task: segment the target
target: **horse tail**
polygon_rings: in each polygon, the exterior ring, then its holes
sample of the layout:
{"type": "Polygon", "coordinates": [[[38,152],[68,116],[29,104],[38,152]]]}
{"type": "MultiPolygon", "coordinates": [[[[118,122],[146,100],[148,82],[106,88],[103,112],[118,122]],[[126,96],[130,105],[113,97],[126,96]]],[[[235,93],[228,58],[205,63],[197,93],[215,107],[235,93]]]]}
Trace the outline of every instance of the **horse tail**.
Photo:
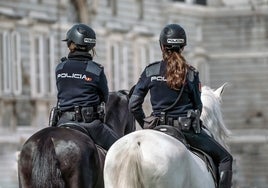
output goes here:
{"type": "Polygon", "coordinates": [[[143,174],[142,167],[142,152],[140,146],[141,145],[140,141],[136,141],[132,144],[132,148],[129,148],[128,152],[126,152],[124,167],[122,170],[126,172],[123,173],[131,172],[130,173],[125,180],[127,182],[122,182],[128,186],[124,186],[124,187],[139,188],[144,188],[143,174]]]}
{"type": "Polygon", "coordinates": [[[38,143],[37,148],[37,149],[33,155],[33,159],[32,180],[32,187],[45,188],[53,188],[51,187],[64,188],[65,184],[62,178],[61,172],[59,167],[59,163],[56,157],[56,154],[52,138],[47,138],[43,139],[41,138],[38,143]]]}
{"type": "MultiPolygon", "coordinates": [[[[140,146],[141,145],[140,141],[133,141],[132,143],[130,142],[117,145],[120,150],[114,149],[116,150],[111,151],[111,153],[115,152],[119,152],[116,155],[112,154],[110,155],[116,156],[116,159],[118,162],[115,167],[117,169],[108,169],[112,171],[113,171],[113,177],[110,177],[111,183],[112,182],[114,182],[112,186],[114,188],[126,188],[124,187],[131,188],[143,188],[145,187],[144,182],[142,164],[142,152],[140,146]]],[[[109,173],[109,177],[111,174],[112,173],[109,173]]],[[[111,185],[107,185],[108,187],[111,185]]],[[[109,155],[109,151],[108,154],[106,155],[109,155]]]]}

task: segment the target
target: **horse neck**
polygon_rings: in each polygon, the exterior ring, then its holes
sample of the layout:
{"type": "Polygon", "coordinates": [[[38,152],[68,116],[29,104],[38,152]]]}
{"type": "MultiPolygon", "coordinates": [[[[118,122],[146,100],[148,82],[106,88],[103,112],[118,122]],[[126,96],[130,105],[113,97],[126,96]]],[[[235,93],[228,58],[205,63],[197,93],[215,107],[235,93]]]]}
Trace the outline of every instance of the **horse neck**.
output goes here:
{"type": "Polygon", "coordinates": [[[106,112],[105,123],[112,129],[117,133],[117,135],[121,137],[128,133],[129,133],[135,130],[135,123],[133,114],[129,111],[128,106],[128,95],[127,91],[125,91],[119,90],[121,91],[110,92],[109,94],[109,98],[106,104],[106,112]]]}
{"type": "Polygon", "coordinates": [[[209,131],[217,142],[221,144],[226,149],[228,149],[226,142],[227,137],[229,136],[230,132],[225,125],[224,120],[223,122],[223,117],[221,109],[221,99],[216,97],[212,90],[209,88],[205,88],[204,92],[202,89],[202,94],[203,110],[201,116],[201,121],[202,119],[204,125],[208,128],[209,131]]]}

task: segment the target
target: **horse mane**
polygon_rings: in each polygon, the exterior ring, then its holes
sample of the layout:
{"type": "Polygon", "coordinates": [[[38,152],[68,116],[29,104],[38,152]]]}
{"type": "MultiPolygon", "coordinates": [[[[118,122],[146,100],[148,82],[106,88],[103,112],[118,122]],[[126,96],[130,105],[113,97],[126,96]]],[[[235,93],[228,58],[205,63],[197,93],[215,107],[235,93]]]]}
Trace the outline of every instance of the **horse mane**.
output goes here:
{"type": "Polygon", "coordinates": [[[223,115],[221,109],[221,104],[222,100],[221,95],[226,84],[225,84],[216,90],[214,90],[207,86],[203,86],[202,89],[201,99],[203,104],[203,107],[201,115],[201,119],[206,128],[207,128],[217,142],[219,142],[225,149],[229,149],[226,143],[226,140],[229,136],[231,132],[230,131],[226,126],[223,120],[223,115]]]}

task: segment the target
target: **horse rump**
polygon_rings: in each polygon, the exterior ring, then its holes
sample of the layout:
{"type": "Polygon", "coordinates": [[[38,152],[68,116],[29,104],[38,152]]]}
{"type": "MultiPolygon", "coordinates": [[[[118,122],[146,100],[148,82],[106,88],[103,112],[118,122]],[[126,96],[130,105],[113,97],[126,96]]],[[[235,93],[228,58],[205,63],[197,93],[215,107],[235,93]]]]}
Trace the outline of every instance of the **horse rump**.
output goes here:
{"type": "Polygon", "coordinates": [[[78,131],[67,128],[52,127],[48,127],[36,133],[26,141],[22,148],[18,163],[20,187],[27,188],[63,188],[67,187],[72,188],[86,188],[103,187],[102,172],[103,165],[101,165],[98,151],[93,141],[86,135],[78,131]]]}

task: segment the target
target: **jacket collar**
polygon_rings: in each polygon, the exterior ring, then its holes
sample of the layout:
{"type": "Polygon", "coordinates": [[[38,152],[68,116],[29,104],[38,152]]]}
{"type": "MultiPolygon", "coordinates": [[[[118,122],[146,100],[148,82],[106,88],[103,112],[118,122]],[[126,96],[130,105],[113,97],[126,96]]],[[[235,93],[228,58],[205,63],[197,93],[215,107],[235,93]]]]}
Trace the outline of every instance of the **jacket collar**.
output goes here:
{"type": "Polygon", "coordinates": [[[91,60],[93,59],[91,55],[92,54],[87,53],[89,52],[81,51],[76,51],[68,54],[68,59],[72,59],[84,61],[82,60],[91,60]]]}

